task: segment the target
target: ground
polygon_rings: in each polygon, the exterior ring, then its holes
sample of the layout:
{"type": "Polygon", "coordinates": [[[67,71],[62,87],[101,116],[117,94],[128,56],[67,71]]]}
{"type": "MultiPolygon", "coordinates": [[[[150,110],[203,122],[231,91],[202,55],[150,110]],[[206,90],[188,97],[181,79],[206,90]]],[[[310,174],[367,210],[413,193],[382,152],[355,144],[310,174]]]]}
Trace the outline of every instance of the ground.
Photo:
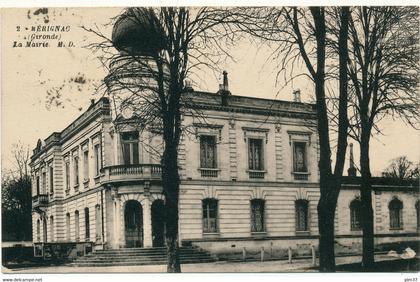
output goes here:
{"type": "MultiPolygon", "coordinates": [[[[191,264],[186,264],[182,265],[182,272],[186,273],[203,272],[267,272],[317,272],[317,269],[312,266],[311,260],[304,259],[295,261],[291,264],[286,261],[250,262],[222,262],[191,264]]],[[[15,274],[22,273],[89,273],[96,272],[101,273],[105,272],[118,273],[135,273],[166,272],[166,265],[125,266],[90,268],[92,267],[73,267],[65,266],[53,266],[12,269],[2,268],[2,273],[11,273],[15,274]]],[[[382,255],[376,255],[377,267],[374,271],[381,272],[403,272],[408,271],[410,272],[419,271],[420,267],[420,259],[418,258],[411,260],[409,265],[408,261],[382,255]]],[[[339,272],[347,272],[360,271],[359,264],[360,260],[360,256],[349,256],[347,257],[340,257],[336,259],[339,272]]]]}

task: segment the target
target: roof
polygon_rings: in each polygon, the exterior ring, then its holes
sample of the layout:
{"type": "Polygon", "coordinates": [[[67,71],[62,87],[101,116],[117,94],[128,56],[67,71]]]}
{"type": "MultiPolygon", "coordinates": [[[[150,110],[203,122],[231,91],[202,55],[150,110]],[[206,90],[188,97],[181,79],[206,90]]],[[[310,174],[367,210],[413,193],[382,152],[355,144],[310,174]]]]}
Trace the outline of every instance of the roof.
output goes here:
{"type": "MultiPolygon", "coordinates": [[[[182,96],[182,102],[183,106],[207,110],[211,110],[231,112],[238,112],[242,113],[291,117],[296,118],[301,118],[316,119],[316,108],[314,104],[259,98],[234,95],[228,95],[226,104],[222,104],[222,97],[220,93],[215,93],[199,91],[185,91],[182,96]]],[[[55,145],[60,145],[93,119],[102,114],[106,115],[110,115],[110,102],[108,98],[103,97],[93,104],[75,120],[60,132],[54,132],[44,140],[46,141],[39,140],[31,158],[33,160],[49,148],[55,145]]]]}
{"type": "Polygon", "coordinates": [[[237,112],[256,114],[279,116],[286,116],[298,118],[316,119],[316,105],[310,103],[294,102],[281,100],[260,98],[235,95],[229,95],[225,96],[225,105],[222,101],[222,96],[220,92],[215,93],[199,91],[191,91],[183,94],[182,99],[183,104],[189,107],[195,108],[216,110],[220,111],[237,112]]]}
{"type": "MultiPolygon", "coordinates": [[[[419,192],[419,179],[402,179],[387,177],[371,177],[371,184],[373,190],[390,190],[403,189],[406,191],[410,191],[419,192]]],[[[342,187],[360,187],[362,182],[361,176],[342,176],[342,187]]]]}
{"type": "Polygon", "coordinates": [[[105,97],[101,97],[96,103],[90,105],[90,107],[71,123],[64,129],[60,132],[54,132],[46,138],[44,142],[40,139],[38,140],[37,145],[33,150],[33,154],[31,157],[31,162],[35,159],[41,154],[50,148],[55,145],[60,145],[73,135],[79,130],[88,124],[91,120],[95,118],[99,115],[110,115],[110,110],[109,99],[105,97]]]}

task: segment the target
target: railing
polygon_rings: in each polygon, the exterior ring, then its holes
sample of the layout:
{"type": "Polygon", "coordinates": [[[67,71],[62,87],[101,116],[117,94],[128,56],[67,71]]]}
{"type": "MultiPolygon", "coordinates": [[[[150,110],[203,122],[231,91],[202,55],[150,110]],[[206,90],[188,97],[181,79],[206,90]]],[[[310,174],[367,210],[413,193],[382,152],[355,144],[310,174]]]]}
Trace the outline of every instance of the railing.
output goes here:
{"type": "Polygon", "coordinates": [[[45,242],[47,243],[40,242],[36,242],[33,244],[34,250],[34,257],[42,257],[45,259],[73,259],[76,257],[85,255],[91,253],[93,250],[93,242],[89,241],[84,242],[45,242]]]}
{"type": "Polygon", "coordinates": [[[33,197],[33,207],[37,207],[44,206],[48,205],[49,199],[48,194],[40,194],[33,197]]]}
{"type": "Polygon", "coordinates": [[[258,170],[248,170],[249,176],[249,178],[254,179],[264,179],[266,171],[260,170],[262,171],[258,170]]]}
{"type": "Polygon", "coordinates": [[[201,173],[201,177],[218,177],[218,171],[219,171],[218,169],[208,168],[200,168],[201,173]]]}
{"type": "Polygon", "coordinates": [[[293,172],[294,178],[294,180],[304,181],[308,181],[309,173],[305,173],[293,172]]]}
{"type": "Polygon", "coordinates": [[[101,172],[102,172],[101,178],[101,182],[114,182],[136,180],[149,179],[155,179],[160,180],[162,172],[161,165],[159,164],[135,164],[133,165],[121,165],[104,167],[101,172]]]}

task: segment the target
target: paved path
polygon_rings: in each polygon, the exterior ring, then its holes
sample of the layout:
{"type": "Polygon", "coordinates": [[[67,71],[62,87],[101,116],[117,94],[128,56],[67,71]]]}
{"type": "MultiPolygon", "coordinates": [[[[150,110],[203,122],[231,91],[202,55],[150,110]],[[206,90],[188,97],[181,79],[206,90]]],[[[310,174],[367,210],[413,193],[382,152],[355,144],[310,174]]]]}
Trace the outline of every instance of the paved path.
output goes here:
{"type": "MultiPolygon", "coordinates": [[[[186,273],[203,272],[268,272],[318,272],[311,268],[311,260],[305,259],[303,260],[297,260],[290,264],[286,261],[248,262],[220,262],[193,264],[186,264],[182,265],[182,272],[186,273]]],[[[2,272],[15,274],[22,273],[107,273],[137,273],[166,272],[166,265],[144,265],[140,266],[124,266],[102,267],[85,267],[57,266],[39,267],[20,269],[9,269],[2,267],[2,272]]],[[[360,262],[361,256],[337,257],[336,260],[336,265],[360,262]]],[[[376,255],[375,258],[377,261],[392,260],[396,259],[385,255],[376,255]]]]}

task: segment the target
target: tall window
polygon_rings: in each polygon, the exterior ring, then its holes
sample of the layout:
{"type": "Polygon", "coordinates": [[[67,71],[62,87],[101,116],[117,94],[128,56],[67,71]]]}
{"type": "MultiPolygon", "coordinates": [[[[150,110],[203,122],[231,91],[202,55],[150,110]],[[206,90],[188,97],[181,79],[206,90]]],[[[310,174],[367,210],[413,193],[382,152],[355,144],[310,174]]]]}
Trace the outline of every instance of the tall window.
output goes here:
{"type": "Polygon", "coordinates": [[[79,183],[79,159],[76,155],[74,158],[74,165],[73,163],[74,171],[74,184],[76,187],[79,183]]]}
{"type": "Polygon", "coordinates": [[[390,229],[402,229],[403,225],[402,216],[403,203],[399,200],[397,199],[393,199],[389,204],[389,211],[390,225],[390,229]]]}
{"type": "Polygon", "coordinates": [[[420,229],[420,201],[417,201],[415,205],[417,220],[417,229],[420,229]]]}
{"type": "Polygon", "coordinates": [[[96,144],[95,146],[94,144],[94,149],[95,167],[95,176],[98,176],[100,174],[101,162],[101,157],[100,144],[96,144]]]}
{"type": "Polygon", "coordinates": [[[261,139],[250,139],[252,138],[248,139],[249,143],[249,169],[252,170],[264,170],[263,157],[263,147],[262,149],[263,140],[261,139]]]}
{"type": "Polygon", "coordinates": [[[307,164],[307,160],[306,143],[304,142],[294,142],[293,145],[293,168],[294,172],[308,172],[307,164]]]}
{"type": "Polygon", "coordinates": [[[54,217],[52,216],[50,216],[50,241],[53,242],[54,240],[54,217]]]}
{"type": "Polygon", "coordinates": [[[49,175],[50,185],[49,183],[50,187],[50,193],[53,194],[54,192],[54,170],[52,166],[50,166],[49,169],[49,175]]]}
{"type": "Polygon", "coordinates": [[[89,154],[88,150],[87,150],[83,152],[83,175],[84,181],[87,181],[89,178],[89,154]]]}
{"type": "Polygon", "coordinates": [[[79,224],[79,210],[78,212],[76,209],[74,218],[75,222],[75,240],[78,241],[80,237],[79,224]]]}
{"type": "Polygon", "coordinates": [[[36,176],[36,195],[38,196],[40,193],[40,177],[38,176],[36,176]]]}
{"type": "Polygon", "coordinates": [[[139,162],[139,151],[138,140],[139,136],[138,132],[125,132],[121,134],[122,145],[123,159],[125,165],[136,164],[140,163],[139,162]]]}
{"type": "Polygon", "coordinates": [[[358,199],[354,199],[350,204],[350,222],[351,230],[355,231],[361,229],[361,201],[358,199]]]}
{"type": "Polygon", "coordinates": [[[66,216],[66,240],[69,241],[70,241],[70,213],[67,213],[66,216]]]}
{"type": "Polygon", "coordinates": [[[89,209],[87,208],[84,209],[85,223],[85,237],[87,241],[90,237],[90,226],[89,209]]]}
{"type": "Polygon", "coordinates": [[[309,231],[308,216],[308,201],[306,200],[298,200],[295,202],[296,222],[296,231],[309,231]]]}
{"type": "Polygon", "coordinates": [[[69,190],[70,188],[70,164],[71,163],[67,162],[65,164],[65,178],[66,190],[69,190]]]}
{"type": "Polygon", "coordinates": [[[41,234],[40,220],[38,219],[36,223],[36,231],[37,241],[40,242],[41,234]]]}
{"type": "Polygon", "coordinates": [[[201,168],[217,168],[217,159],[216,142],[216,138],[215,136],[211,136],[201,135],[200,138],[200,164],[201,168]]]}
{"type": "Polygon", "coordinates": [[[46,176],[46,172],[43,172],[42,175],[42,185],[43,193],[44,195],[47,191],[47,187],[46,189],[47,183],[46,176]]]}
{"type": "Polygon", "coordinates": [[[255,199],[251,200],[251,232],[262,232],[265,230],[264,219],[264,204],[265,204],[264,200],[260,199],[255,199]]]}
{"type": "Polygon", "coordinates": [[[95,220],[96,238],[97,240],[101,238],[101,211],[100,206],[99,204],[95,206],[95,220]]]}
{"type": "Polygon", "coordinates": [[[206,199],[202,201],[203,219],[203,232],[206,233],[216,233],[218,229],[217,228],[217,223],[218,205],[218,201],[215,199],[206,199]]]}

